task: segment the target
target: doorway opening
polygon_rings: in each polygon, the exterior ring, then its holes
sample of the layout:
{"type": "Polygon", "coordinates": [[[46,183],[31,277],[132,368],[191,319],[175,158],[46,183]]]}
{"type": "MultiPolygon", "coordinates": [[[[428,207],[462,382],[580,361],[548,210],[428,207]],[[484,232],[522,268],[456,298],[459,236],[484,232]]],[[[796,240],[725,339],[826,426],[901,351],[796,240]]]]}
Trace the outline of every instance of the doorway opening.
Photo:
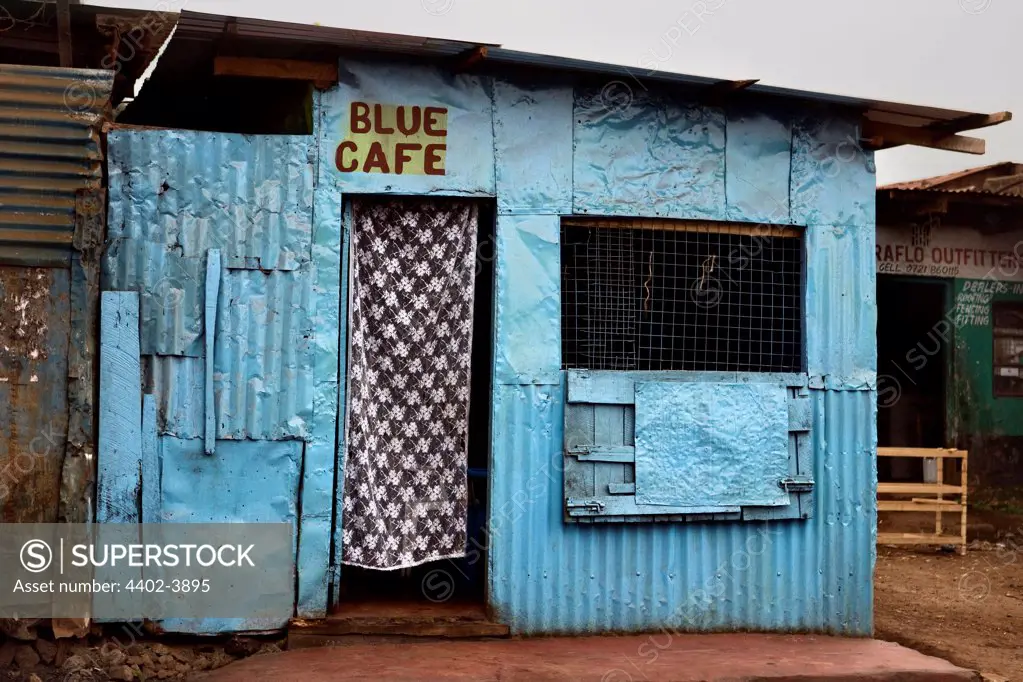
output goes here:
{"type": "MultiPolygon", "coordinates": [[[[946,445],[946,384],[948,372],[949,347],[952,342],[952,324],[947,318],[949,287],[944,280],[877,275],[878,412],[878,445],[884,447],[942,447],[946,445]]],[[[878,460],[878,476],[880,481],[918,481],[924,479],[924,461],[919,458],[883,458],[878,460]]]]}
{"type": "MultiPolygon", "coordinates": [[[[467,630],[477,637],[479,628],[471,625],[488,626],[484,605],[486,595],[488,480],[490,437],[491,389],[495,210],[494,201],[474,202],[477,216],[476,239],[473,252],[473,297],[468,385],[467,442],[467,503],[465,519],[466,556],[440,559],[405,568],[383,570],[342,563],[337,587],[336,610],[331,619],[348,621],[348,632],[361,632],[359,624],[384,619],[406,629],[389,634],[417,634],[406,630],[424,626],[429,632],[454,624],[457,631],[467,630]]],[[[415,267],[417,262],[402,262],[401,267],[415,267]]],[[[430,198],[428,203],[442,205],[444,201],[430,198]]],[[[505,633],[486,630],[487,634],[499,636],[505,633]]],[[[413,204],[416,198],[395,200],[413,204]]],[[[419,350],[414,343],[409,352],[414,355],[419,350]]],[[[350,261],[359,256],[353,251],[350,261]]],[[[446,631],[444,636],[459,636],[446,631]]],[[[415,453],[416,458],[430,455],[415,453]]],[[[430,339],[422,339],[423,348],[430,339]]]]}

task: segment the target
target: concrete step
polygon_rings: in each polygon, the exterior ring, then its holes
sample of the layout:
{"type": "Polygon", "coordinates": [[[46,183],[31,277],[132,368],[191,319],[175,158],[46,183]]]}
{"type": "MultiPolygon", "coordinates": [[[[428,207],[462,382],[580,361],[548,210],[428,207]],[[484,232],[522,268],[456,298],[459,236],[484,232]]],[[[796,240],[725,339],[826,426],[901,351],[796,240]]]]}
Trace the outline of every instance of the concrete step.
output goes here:
{"type": "Polygon", "coordinates": [[[405,680],[484,681],[587,680],[606,682],[831,682],[977,682],[980,678],[976,673],[898,645],[877,640],[804,635],[770,635],[748,634],[687,635],[664,633],[616,637],[420,641],[412,643],[379,643],[348,646],[342,650],[322,647],[249,658],[199,678],[208,682],[250,682],[261,678],[284,682],[325,682],[337,680],[405,680]]]}
{"type": "Polygon", "coordinates": [[[345,646],[411,642],[426,638],[451,639],[474,639],[500,637],[508,637],[510,633],[508,626],[489,620],[483,607],[476,604],[400,602],[365,602],[356,604],[343,605],[339,611],[322,620],[293,620],[288,629],[288,649],[295,649],[325,646],[345,646]]]}

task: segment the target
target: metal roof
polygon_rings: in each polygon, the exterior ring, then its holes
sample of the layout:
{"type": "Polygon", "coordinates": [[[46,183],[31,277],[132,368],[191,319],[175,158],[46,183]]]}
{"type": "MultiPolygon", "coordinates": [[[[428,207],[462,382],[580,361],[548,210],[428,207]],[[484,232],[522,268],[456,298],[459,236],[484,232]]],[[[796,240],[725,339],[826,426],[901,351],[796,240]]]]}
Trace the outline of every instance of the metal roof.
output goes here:
{"type": "Polygon", "coordinates": [[[994,164],[968,169],[949,174],[916,180],[889,184],[878,188],[878,192],[898,192],[903,191],[952,193],[962,195],[976,195],[1023,198],[1023,164],[1011,162],[1001,162],[994,164]]]}
{"type": "MultiPolygon", "coordinates": [[[[309,46],[330,46],[340,51],[367,52],[431,58],[455,57],[486,46],[485,63],[610,77],[631,86],[654,82],[693,87],[706,87],[733,82],[724,79],[662,71],[649,71],[612,64],[511,50],[494,45],[454,40],[393,34],[200,13],[184,10],[181,14],[174,40],[213,41],[228,37],[236,41],[244,39],[309,46]]],[[[869,123],[940,130],[947,134],[991,124],[956,126],[955,122],[975,122],[986,117],[979,113],[764,85],[746,80],[741,87],[745,92],[804,100],[860,109],[869,123]]],[[[886,141],[878,140],[879,148],[901,144],[893,138],[886,141]]]]}
{"type": "Polygon", "coordinates": [[[340,49],[356,51],[371,51],[416,56],[442,57],[455,55],[476,47],[477,43],[348,29],[209,14],[184,10],[180,13],[175,40],[216,40],[225,35],[238,39],[257,39],[333,46],[340,49]]]}
{"type": "Polygon", "coordinates": [[[0,65],[0,255],[3,259],[40,264],[59,264],[69,261],[74,229],[76,191],[102,187],[102,155],[98,131],[109,99],[114,77],[113,71],[6,65],[0,65]]]}

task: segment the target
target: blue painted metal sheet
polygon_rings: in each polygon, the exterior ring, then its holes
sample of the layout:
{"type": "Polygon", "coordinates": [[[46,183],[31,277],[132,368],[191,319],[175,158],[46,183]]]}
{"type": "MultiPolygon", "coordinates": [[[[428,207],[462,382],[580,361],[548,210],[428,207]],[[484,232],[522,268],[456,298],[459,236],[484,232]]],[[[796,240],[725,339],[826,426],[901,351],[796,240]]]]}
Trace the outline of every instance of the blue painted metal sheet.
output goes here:
{"type": "MultiPolygon", "coordinates": [[[[185,440],[161,436],[160,445],[162,465],[160,518],[162,522],[209,523],[289,523],[296,529],[292,542],[297,542],[298,520],[297,500],[301,474],[303,443],[296,441],[221,441],[217,443],[215,457],[206,456],[202,439],[185,440]]],[[[207,619],[199,621],[176,619],[162,621],[161,627],[168,632],[194,632],[257,631],[281,628],[292,615],[289,610],[276,617],[263,619],[207,619]]],[[[251,598],[257,602],[261,596],[254,591],[251,598]]]]}
{"type": "MultiPolygon", "coordinates": [[[[339,356],[339,374],[337,410],[335,454],[335,471],[340,473],[336,478],[336,489],[334,493],[334,525],[333,530],[334,554],[332,558],[334,571],[331,577],[334,585],[333,600],[330,606],[335,607],[339,604],[341,597],[339,586],[343,561],[343,495],[344,489],[342,472],[345,472],[347,421],[347,347],[339,356]]],[[[354,223],[352,207],[349,203],[344,206],[342,220],[341,285],[339,315],[339,325],[345,331],[341,341],[346,347],[348,342],[348,317],[350,297],[350,270],[352,235],[354,223]]]]}
{"type": "Polygon", "coordinates": [[[171,356],[145,356],[146,375],[151,384],[149,388],[157,401],[157,423],[159,434],[181,438],[203,438],[205,431],[204,417],[205,411],[205,358],[171,356]]]}
{"type": "Polygon", "coordinates": [[[215,343],[217,312],[220,284],[222,274],[220,249],[212,249],[208,252],[205,283],[204,330],[205,389],[204,394],[204,437],[206,454],[214,455],[217,432],[215,412],[214,369],[215,343]]]}
{"type": "Polygon", "coordinates": [[[865,225],[831,226],[826,225],[810,226],[807,237],[806,340],[808,369],[811,376],[823,377],[824,386],[839,389],[875,388],[877,359],[875,330],[877,322],[874,249],[875,231],[872,223],[865,225]]]}
{"type": "Polygon", "coordinates": [[[572,166],[573,92],[570,87],[524,88],[499,80],[494,82],[494,138],[498,213],[503,214],[570,214],[572,210],[572,166]]]}
{"type": "Polygon", "coordinates": [[[574,211],[581,214],[726,220],[725,177],[725,115],[720,109],[693,105],[647,93],[640,93],[623,101],[612,96],[605,90],[576,90],[574,121],[574,211]]]}
{"type": "Polygon", "coordinates": [[[496,241],[499,258],[496,264],[495,323],[495,380],[499,383],[536,383],[555,384],[560,382],[561,350],[560,317],[560,222],[558,216],[501,216],[497,220],[496,241]]]}
{"type": "Polygon", "coordinates": [[[62,468],[65,458],[68,429],[68,352],[71,322],[69,270],[0,266],[0,368],[0,523],[53,523],[58,521],[62,468]]]}
{"type": "MultiPolygon", "coordinates": [[[[337,456],[336,436],[338,415],[343,413],[343,385],[339,384],[340,340],[340,320],[344,319],[343,308],[347,295],[341,275],[348,269],[342,266],[342,254],[346,252],[347,239],[342,237],[342,198],[332,166],[333,156],[320,153],[317,159],[313,225],[311,339],[310,350],[313,370],[312,411],[305,450],[301,492],[301,529],[298,550],[298,588],[296,612],[299,617],[315,618],[326,616],[328,599],[330,556],[333,526],[335,464],[337,456]]],[[[325,113],[321,105],[321,92],[315,95],[317,132],[322,128],[325,113]]]]}
{"type": "Polygon", "coordinates": [[[141,350],[145,355],[153,354],[202,357],[203,316],[204,294],[203,290],[205,257],[186,257],[158,242],[126,238],[110,242],[104,259],[103,288],[107,290],[136,291],[140,297],[141,350]]]}
{"type": "Polygon", "coordinates": [[[161,470],[157,421],[157,409],[155,397],[146,393],[143,397],[142,416],[142,446],[140,472],[142,489],[141,494],[141,523],[158,523],[160,519],[161,507],[161,470]]]}
{"type": "MultiPolygon", "coordinates": [[[[217,438],[265,440],[308,437],[313,406],[313,356],[310,346],[313,329],[309,314],[312,295],[312,271],[304,268],[294,271],[226,270],[223,275],[218,305],[212,376],[217,438]]],[[[158,405],[160,432],[182,438],[203,438],[206,432],[206,361],[203,357],[150,356],[146,359],[158,405]]]]}
{"type": "Polygon", "coordinates": [[[497,618],[522,635],[639,631],[666,628],[701,631],[740,630],[809,630],[861,636],[871,634],[872,576],[875,552],[875,394],[871,391],[809,391],[814,405],[813,443],[817,484],[815,517],[801,522],[657,524],[583,526],[563,523],[562,464],[563,389],[550,386],[496,386],[495,391],[491,492],[490,599],[497,618]]]}
{"type": "Polygon", "coordinates": [[[753,108],[728,111],[725,153],[727,213],[728,220],[773,224],[790,223],[789,198],[789,185],[792,138],[791,124],[787,116],[770,114],[753,108]]]}
{"type": "Polygon", "coordinates": [[[221,441],[217,443],[217,454],[213,457],[205,457],[203,440],[197,439],[180,439],[164,436],[159,438],[162,466],[161,489],[161,521],[166,522],[215,523],[245,522],[250,523],[296,522],[298,493],[303,445],[301,441],[221,441]]]}
{"type": "Polygon", "coordinates": [[[797,120],[793,126],[790,191],[792,223],[808,225],[854,225],[873,226],[875,222],[875,200],[876,172],[873,153],[862,149],[859,144],[858,115],[835,113],[828,117],[807,117],[797,120]]]}
{"type": "Polygon", "coordinates": [[[448,70],[405,63],[361,62],[346,59],[340,64],[339,87],[322,94],[324,116],[319,138],[324,159],[333,165],[336,149],[348,131],[351,103],[357,101],[371,104],[432,106],[447,108],[447,124],[445,174],[440,175],[349,172],[343,173],[332,167],[345,193],[385,193],[392,194],[493,196],[495,191],[493,119],[490,80],[471,74],[453,74],[448,70]]]}
{"type": "Polygon", "coordinates": [[[294,270],[310,261],[311,246],[313,137],[309,136],[250,136],[188,131],[138,131],[114,130],[108,138],[110,202],[108,226],[110,245],[104,261],[104,289],[136,290],[142,295],[143,353],[201,356],[206,250],[221,249],[225,267],[294,270]]]}
{"type": "Polygon", "coordinates": [[[108,136],[110,207],[108,226],[110,240],[130,239],[161,244],[188,257],[204,257],[207,249],[221,249],[226,266],[291,270],[310,260],[314,141],[312,136],[244,135],[177,130],[112,130],[108,136]]]}
{"type": "MultiPolygon", "coordinates": [[[[108,288],[136,290],[142,294],[142,343],[148,379],[158,405],[158,432],[220,448],[224,441],[309,440],[309,449],[302,469],[303,565],[299,613],[305,616],[325,615],[332,525],[339,325],[337,319],[340,278],[340,195],[333,170],[318,166],[318,135],[302,137],[250,136],[182,131],[119,131],[110,135],[110,247],[105,260],[104,285],[108,288]],[[315,187],[317,214],[312,213],[315,187]]],[[[199,629],[234,629],[226,625],[201,624],[199,629]]],[[[317,93],[316,112],[323,112],[317,93]]]]}
{"type": "Polygon", "coordinates": [[[635,390],[635,497],[638,504],[689,506],[730,505],[784,506],[789,504],[789,495],[779,487],[779,482],[789,474],[789,446],[788,391],[783,387],[764,384],[713,384],[682,382],[637,382],[635,390]]]}
{"type": "Polygon", "coordinates": [[[216,354],[214,361],[214,385],[218,438],[269,440],[307,437],[312,409],[313,374],[310,347],[312,328],[307,312],[311,309],[312,284],[310,271],[304,268],[296,271],[229,270],[224,272],[217,315],[216,354]]]}
{"type": "Polygon", "coordinates": [[[100,345],[100,389],[99,446],[100,457],[98,462],[96,520],[101,523],[139,523],[139,494],[141,489],[140,472],[142,460],[142,406],[141,361],[139,349],[139,296],[133,292],[103,292],[101,300],[100,345]]]}

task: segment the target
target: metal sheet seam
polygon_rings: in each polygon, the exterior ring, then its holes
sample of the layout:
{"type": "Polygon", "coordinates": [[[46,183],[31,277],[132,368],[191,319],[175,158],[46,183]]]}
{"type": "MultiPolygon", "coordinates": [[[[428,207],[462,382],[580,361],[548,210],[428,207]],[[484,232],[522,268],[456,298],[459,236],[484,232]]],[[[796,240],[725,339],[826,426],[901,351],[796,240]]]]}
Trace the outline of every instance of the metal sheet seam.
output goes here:
{"type": "Polygon", "coordinates": [[[322,92],[314,95],[314,127],[313,138],[315,147],[312,231],[310,262],[313,284],[311,346],[314,374],[312,423],[303,458],[299,525],[297,614],[301,617],[322,617],[326,614],[329,589],[337,459],[336,435],[339,406],[339,320],[341,301],[342,198],[332,168],[333,154],[323,153],[319,143],[326,132],[323,119],[322,92]]]}

